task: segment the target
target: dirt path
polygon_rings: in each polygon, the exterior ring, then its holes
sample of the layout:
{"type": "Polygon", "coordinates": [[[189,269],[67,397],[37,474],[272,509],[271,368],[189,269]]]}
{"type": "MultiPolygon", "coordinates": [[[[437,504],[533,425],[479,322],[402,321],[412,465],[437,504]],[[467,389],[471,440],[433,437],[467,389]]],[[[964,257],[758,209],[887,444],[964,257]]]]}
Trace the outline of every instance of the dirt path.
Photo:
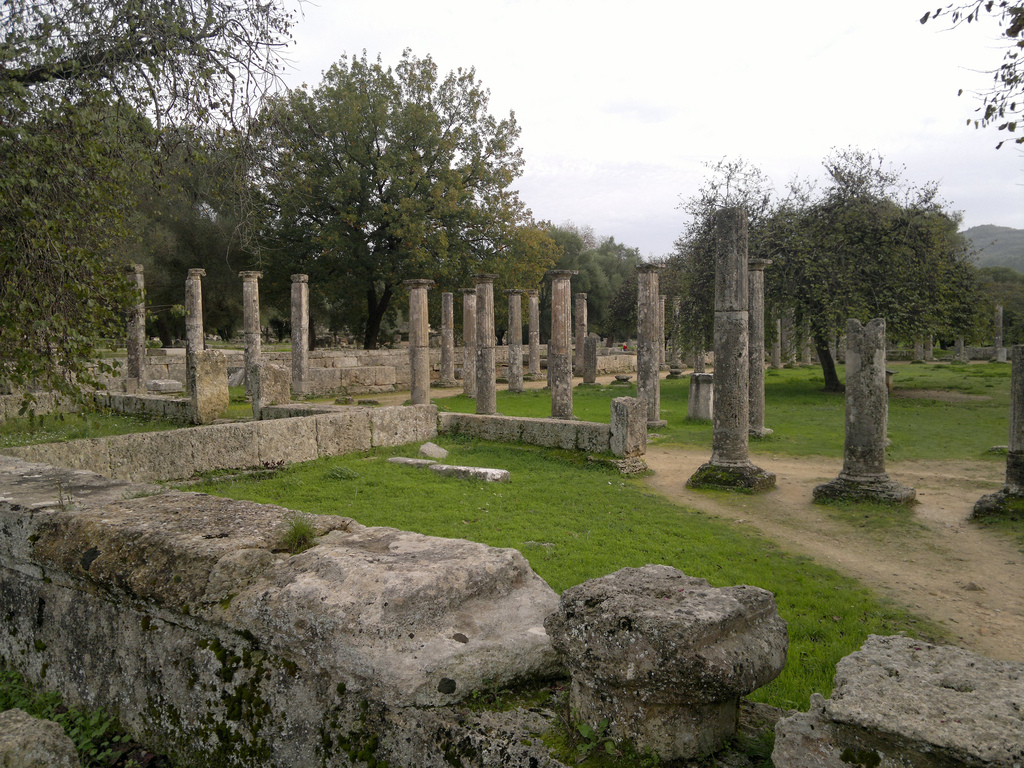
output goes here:
{"type": "Polygon", "coordinates": [[[917,489],[919,502],[913,510],[921,525],[878,531],[828,517],[827,509],[810,502],[813,486],[833,479],[841,468],[841,460],[757,455],[754,462],[777,475],[777,489],[761,496],[709,494],[687,489],[684,483],[708,457],[708,452],[649,445],[646,460],[655,473],[646,482],[670,500],[743,525],[753,526],[788,551],[804,554],[860,581],[883,596],[946,627],[961,645],[996,659],[1024,661],[1024,555],[1014,543],[966,521],[974,503],[982,495],[999,489],[1003,481],[1003,466],[995,462],[969,461],[915,461],[889,465],[890,476],[917,489]]]}

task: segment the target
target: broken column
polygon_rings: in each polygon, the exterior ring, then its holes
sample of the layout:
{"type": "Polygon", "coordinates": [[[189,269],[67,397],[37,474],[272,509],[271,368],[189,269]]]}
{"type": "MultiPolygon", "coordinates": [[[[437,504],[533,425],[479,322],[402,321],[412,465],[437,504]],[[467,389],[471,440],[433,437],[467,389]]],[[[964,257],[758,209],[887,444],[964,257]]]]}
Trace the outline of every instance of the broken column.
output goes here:
{"type": "Polygon", "coordinates": [[[597,347],[599,339],[595,334],[588,334],[584,341],[582,374],[583,384],[596,384],[597,362],[597,347]]]}
{"type": "Polygon", "coordinates": [[[518,289],[505,290],[509,298],[507,345],[507,352],[508,388],[510,392],[519,393],[523,391],[524,374],[523,368],[522,331],[522,296],[525,291],[518,289]]]}
{"type": "Polygon", "coordinates": [[[204,329],[203,324],[202,289],[201,278],[206,274],[204,269],[188,269],[185,288],[186,373],[186,386],[192,378],[194,371],[196,355],[205,349],[204,329]]]}
{"type": "Polygon", "coordinates": [[[687,411],[687,420],[711,420],[713,416],[713,402],[714,378],[713,374],[701,372],[694,372],[690,377],[690,382],[687,411]]]}
{"type": "Polygon", "coordinates": [[[786,623],[779,616],[772,592],[750,586],[717,588],[666,565],[648,565],[641,568],[625,568],[602,578],[589,580],[562,593],[557,611],[545,619],[545,628],[571,676],[569,707],[583,723],[608,722],[608,735],[616,740],[630,740],[639,752],[651,750],[663,761],[701,758],[725,746],[736,732],[740,698],[776,678],[785,666],[788,643],[786,623]]]}
{"type": "Polygon", "coordinates": [[[638,457],[645,454],[647,441],[646,410],[642,402],[631,397],[612,398],[611,405],[610,432],[610,449],[613,455],[622,458],[638,457]]]}
{"type": "Polygon", "coordinates": [[[258,281],[262,276],[262,272],[254,271],[241,271],[238,276],[242,279],[243,297],[243,327],[245,348],[244,349],[244,362],[246,387],[253,366],[260,361],[261,347],[261,335],[258,281]]]}
{"type": "Polygon", "coordinates": [[[211,423],[221,416],[229,405],[229,398],[227,360],[225,354],[216,350],[206,350],[195,353],[193,365],[186,370],[190,402],[190,421],[198,425],[211,423]]]}
{"type": "Polygon", "coordinates": [[[455,387],[454,360],[454,298],[452,292],[443,292],[441,307],[441,341],[439,387],[455,387]]]}
{"type": "Polygon", "coordinates": [[[144,373],[146,350],[145,319],[146,321],[144,282],[144,265],[135,264],[128,268],[129,279],[137,293],[137,301],[132,307],[129,321],[127,343],[127,359],[126,376],[131,379],[140,380],[144,378],[144,373]]]}
{"type": "Polygon", "coordinates": [[[968,359],[965,347],[964,338],[958,336],[955,340],[955,344],[954,361],[960,363],[967,363],[968,359]]]}
{"type": "Polygon", "coordinates": [[[531,289],[526,291],[528,298],[528,344],[529,348],[528,359],[528,374],[532,377],[540,376],[540,333],[539,310],[539,290],[531,289]]]}
{"type": "Polygon", "coordinates": [[[712,455],[709,462],[701,466],[688,482],[687,486],[762,491],[775,487],[775,475],[753,465],[749,459],[749,382],[748,337],[749,303],[747,214],[744,208],[729,208],[718,211],[715,217],[716,243],[715,267],[714,365],[715,399],[713,417],[712,455]]]}
{"type": "Polygon", "coordinates": [[[250,393],[254,420],[262,420],[264,416],[264,409],[271,406],[288,404],[291,399],[291,373],[287,368],[261,360],[250,371],[247,388],[250,393]]]}
{"type": "Polygon", "coordinates": [[[493,414],[497,413],[496,404],[495,335],[493,293],[493,282],[497,276],[493,274],[478,274],[473,277],[476,289],[476,414],[493,414]]]}
{"type": "Polygon", "coordinates": [[[658,331],[659,353],[659,368],[664,367],[666,363],[666,304],[667,296],[661,293],[658,297],[658,320],[659,326],[658,331]]]}
{"type": "Polygon", "coordinates": [[[571,276],[578,273],[573,270],[555,270],[546,272],[552,283],[551,335],[548,346],[548,373],[552,402],[552,418],[569,419],[573,418],[572,407],[571,330],[571,313],[570,282],[571,276]]]}
{"type": "Polygon", "coordinates": [[[927,338],[927,346],[925,350],[925,360],[929,361],[934,359],[934,338],[931,333],[927,338]]]}
{"type": "Polygon", "coordinates": [[[923,362],[924,358],[924,343],[922,339],[919,338],[915,340],[913,350],[913,361],[916,362],[920,361],[923,362]]]}
{"type": "Polygon", "coordinates": [[[817,501],[852,499],[872,500],[887,503],[909,504],[916,496],[915,490],[890,479],[885,470],[885,454],[887,435],[888,393],[886,380],[885,319],[877,318],[864,325],[855,319],[848,319],[846,338],[846,393],[844,463],[842,471],[836,479],[813,489],[813,498],[817,501]]]}
{"type": "Polygon", "coordinates": [[[575,293],[575,316],[574,321],[575,339],[573,359],[573,375],[578,376],[583,376],[583,363],[584,345],[588,330],[587,299],[587,293],[575,293]]]}
{"type": "Polygon", "coordinates": [[[298,395],[305,395],[310,393],[309,376],[309,315],[308,276],[304,274],[292,274],[291,279],[291,390],[298,395]]]}
{"type": "Polygon", "coordinates": [[[463,389],[464,394],[472,398],[476,398],[476,289],[462,289],[463,299],[463,350],[462,367],[463,389]]]}
{"type": "Polygon", "coordinates": [[[764,269],[771,264],[771,260],[763,259],[750,259],[748,267],[749,291],[749,380],[748,403],[749,435],[758,439],[773,433],[764,426],[765,414],[765,341],[764,308],[764,269]]]}
{"type": "Polygon", "coordinates": [[[412,405],[428,405],[430,401],[430,361],[428,307],[427,290],[434,285],[433,280],[423,279],[404,280],[402,284],[408,288],[410,298],[409,321],[409,344],[411,399],[412,405]]]}
{"type": "Polygon", "coordinates": [[[660,417],[660,382],[659,373],[662,345],[659,335],[660,330],[658,281],[661,267],[655,264],[643,264],[636,267],[638,278],[638,294],[637,397],[646,405],[648,427],[659,427],[668,424],[660,417]]]}
{"type": "Polygon", "coordinates": [[[1024,346],[1016,345],[1011,348],[1011,371],[1009,425],[1009,436],[1004,487],[996,493],[984,496],[975,504],[972,517],[996,517],[1001,515],[1020,516],[1024,509],[1024,346]]]}

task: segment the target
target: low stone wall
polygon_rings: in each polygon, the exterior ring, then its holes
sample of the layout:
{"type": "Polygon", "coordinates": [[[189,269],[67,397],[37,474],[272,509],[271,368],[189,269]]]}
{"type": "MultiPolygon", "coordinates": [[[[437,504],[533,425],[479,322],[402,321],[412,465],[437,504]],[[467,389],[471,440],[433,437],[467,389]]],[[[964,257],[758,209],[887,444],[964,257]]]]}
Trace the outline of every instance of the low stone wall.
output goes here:
{"type": "Polygon", "coordinates": [[[108,409],[119,413],[160,418],[186,423],[191,423],[191,407],[189,398],[173,398],[159,395],[127,394],[105,391],[93,392],[93,399],[97,407],[108,409]]]}
{"type": "Polygon", "coordinates": [[[0,459],[0,659],[37,686],[60,692],[67,704],[98,709],[116,717],[133,737],[182,766],[342,767],[354,764],[441,768],[453,765],[522,768],[560,767],[536,736],[548,725],[529,713],[475,715],[452,707],[476,690],[560,674],[561,668],[542,623],[559,599],[517,551],[381,528],[368,528],[341,516],[307,516],[317,535],[312,548],[293,556],[279,548],[293,512],[279,507],[170,491],[139,497],[151,489],[17,460],[0,459]],[[64,486],[75,502],[54,490],[64,486]]]}
{"type": "Polygon", "coordinates": [[[534,445],[592,452],[610,452],[611,428],[606,424],[578,421],[453,413],[440,413],[438,417],[438,430],[440,434],[466,435],[480,439],[499,442],[519,442],[534,445]]]}
{"type": "Polygon", "coordinates": [[[137,482],[161,481],[187,478],[204,471],[239,469],[309,461],[320,457],[428,440],[437,436],[437,408],[431,405],[353,408],[307,417],[297,417],[214,425],[192,428],[7,448],[2,451],[11,456],[67,468],[92,471],[109,478],[137,482]]]}

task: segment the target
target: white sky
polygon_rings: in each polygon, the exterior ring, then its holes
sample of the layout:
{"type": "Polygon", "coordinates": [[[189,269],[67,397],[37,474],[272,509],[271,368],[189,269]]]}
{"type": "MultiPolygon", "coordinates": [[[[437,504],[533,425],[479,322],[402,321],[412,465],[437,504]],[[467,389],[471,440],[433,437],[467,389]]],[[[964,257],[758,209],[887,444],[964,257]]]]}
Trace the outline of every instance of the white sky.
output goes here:
{"type": "Polygon", "coordinates": [[[741,157],[764,169],[780,189],[793,176],[820,176],[822,159],[834,148],[856,147],[881,153],[915,183],[940,182],[941,196],[964,215],[964,228],[987,223],[1024,229],[1024,153],[1012,143],[993,149],[1006,132],[965,126],[978,104],[969,93],[986,88],[1003,52],[994,21],[948,31],[947,20],[918,24],[924,12],[938,7],[939,0],[801,0],[706,2],[684,0],[318,0],[319,6],[307,0],[298,14],[286,83],[318,85],[322,72],[344,54],[381,55],[384,65],[396,65],[405,47],[418,56],[431,55],[441,72],[472,67],[491,95],[491,113],[500,118],[515,111],[526,165],[517,187],[536,218],[584,225],[653,257],[668,254],[687,219],[676,205],[697,190],[706,174],[704,163],[741,157]]]}

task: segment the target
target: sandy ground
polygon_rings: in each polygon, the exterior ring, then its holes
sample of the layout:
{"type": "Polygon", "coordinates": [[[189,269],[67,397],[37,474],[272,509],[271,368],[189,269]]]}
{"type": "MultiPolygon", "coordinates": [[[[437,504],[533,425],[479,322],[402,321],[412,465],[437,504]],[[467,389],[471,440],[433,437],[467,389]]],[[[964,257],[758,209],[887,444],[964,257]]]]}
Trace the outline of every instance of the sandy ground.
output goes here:
{"type": "MultiPolygon", "coordinates": [[[[755,463],[777,475],[777,489],[759,496],[712,494],[686,489],[685,482],[709,456],[709,451],[650,444],[645,459],[654,473],[644,482],[672,501],[756,529],[787,551],[803,554],[854,578],[898,604],[945,627],[960,645],[993,658],[1024,662],[1024,554],[1018,545],[994,532],[967,522],[974,503],[983,495],[998,490],[1003,484],[1004,466],[1001,462],[971,461],[914,461],[890,464],[887,469],[891,477],[916,489],[918,501],[912,511],[918,524],[877,530],[828,517],[828,508],[811,503],[812,487],[833,479],[841,469],[841,459],[755,455],[755,463]]],[[[408,399],[408,393],[369,396],[383,404],[400,404],[408,399]]],[[[462,389],[434,390],[432,394],[457,394],[462,389]]],[[[527,387],[544,387],[543,381],[525,383],[527,387]]],[[[614,376],[602,376],[599,383],[611,382],[614,376]]]]}

